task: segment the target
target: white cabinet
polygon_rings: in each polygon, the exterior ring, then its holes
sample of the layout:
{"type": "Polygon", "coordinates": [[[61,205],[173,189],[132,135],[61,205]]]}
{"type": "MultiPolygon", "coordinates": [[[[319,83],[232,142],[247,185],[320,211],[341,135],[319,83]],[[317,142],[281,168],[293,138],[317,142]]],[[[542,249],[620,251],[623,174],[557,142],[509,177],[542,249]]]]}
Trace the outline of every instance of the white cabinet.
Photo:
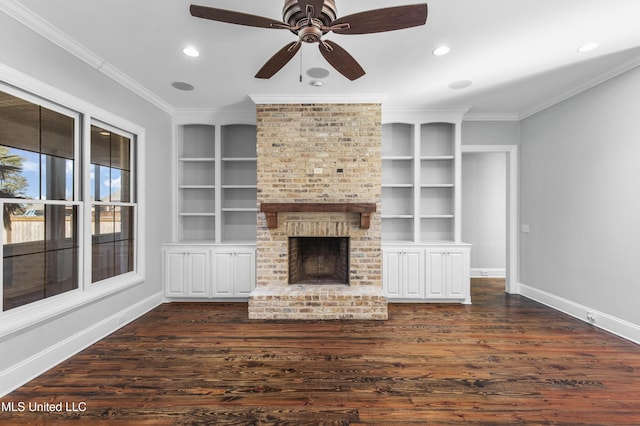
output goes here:
{"type": "Polygon", "coordinates": [[[210,293],[211,271],[211,250],[205,248],[189,247],[172,247],[163,249],[164,267],[164,281],[165,295],[168,297],[208,297],[210,293]]]}
{"type": "Polygon", "coordinates": [[[214,250],[214,274],[215,278],[214,283],[213,297],[248,297],[250,292],[255,288],[255,250],[243,248],[226,247],[214,250]]]}
{"type": "Polygon", "coordinates": [[[420,298],[424,297],[424,251],[419,249],[410,249],[390,247],[384,249],[383,266],[383,287],[388,297],[409,298],[420,298]]]}
{"type": "Polygon", "coordinates": [[[469,270],[469,248],[444,248],[430,248],[426,250],[426,283],[427,297],[434,299],[463,299],[466,303],[470,303],[469,284],[470,279],[469,270]]]}
{"type": "Polygon", "coordinates": [[[469,263],[470,245],[462,243],[456,244],[442,244],[444,245],[415,244],[383,246],[383,287],[387,296],[391,300],[423,301],[471,303],[470,296],[470,282],[469,263]]]}
{"type": "Polygon", "coordinates": [[[190,245],[174,244],[168,244],[163,247],[164,281],[165,296],[169,298],[246,298],[255,287],[256,278],[255,271],[255,246],[250,245],[242,246],[195,244],[190,245]]]}

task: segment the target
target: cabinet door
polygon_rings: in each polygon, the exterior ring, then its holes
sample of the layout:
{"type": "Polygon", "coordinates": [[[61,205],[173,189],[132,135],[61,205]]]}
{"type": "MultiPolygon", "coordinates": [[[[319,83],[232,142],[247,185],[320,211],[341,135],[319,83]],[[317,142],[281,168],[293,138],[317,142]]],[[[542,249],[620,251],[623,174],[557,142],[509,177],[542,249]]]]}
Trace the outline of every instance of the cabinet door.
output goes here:
{"type": "Polygon", "coordinates": [[[234,278],[233,269],[233,263],[234,252],[215,252],[214,257],[215,261],[214,266],[215,273],[214,286],[214,296],[219,297],[228,297],[233,296],[233,282],[234,278]]]}
{"type": "Polygon", "coordinates": [[[423,259],[422,261],[423,252],[418,250],[414,251],[407,251],[403,253],[403,286],[402,296],[409,298],[420,298],[424,297],[424,291],[425,285],[423,269],[423,259]]]}
{"type": "Polygon", "coordinates": [[[465,283],[464,276],[465,278],[464,269],[464,254],[461,252],[449,252],[447,256],[447,267],[446,292],[445,296],[453,298],[461,298],[466,296],[465,283]]]}
{"type": "Polygon", "coordinates": [[[188,286],[188,295],[195,297],[204,297],[208,296],[208,289],[210,284],[209,273],[209,252],[191,252],[186,255],[188,260],[188,271],[189,275],[188,286]]]}
{"type": "Polygon", "coordinates": [[[165,295],[169,297],[186,296],[188,292],[187,279],[186,252],[180,251],[174,251],[166,250],[164,253],[164,281],[165,295]]]}
{"type": "Polygon", "coordinates": [[[445,252],[427,251],[426,256],[426,278],[427,298],[441,298],[445,297],[445,261],[446,254],[445,252]]]}
{"type": "Polygon", "coordinates": [[[424,250],[408,249],[397,249],[385,249],[383,259],[383,288],[388,297],[403,298],[423,298],[425,285],[424,276],[424,263],[423,258],[424,254],[424,250]]]}
{"type": "Polygon", "coordinates": [[[383,265],[383,289],[388,297],[401,297],[402,269],[402,251],[396,250],[388,250],[384,250],[383,265]]]}
{"type": "Polygon", "coordinates": [[[470,303],[469,296],[469,271],[468,250],[452,248],[453,249],[440,249],[428,250],[426,258],[427,266],[427,297],[437,299],[465,299],[464,303],[470,303]]]}
{"type": "Polygon", "coordinates": [[[234,278],[235,296],[248,296],[255,286],[255,254],[252,250],[251,252],[236,252],[234,259],[234,278]]]}

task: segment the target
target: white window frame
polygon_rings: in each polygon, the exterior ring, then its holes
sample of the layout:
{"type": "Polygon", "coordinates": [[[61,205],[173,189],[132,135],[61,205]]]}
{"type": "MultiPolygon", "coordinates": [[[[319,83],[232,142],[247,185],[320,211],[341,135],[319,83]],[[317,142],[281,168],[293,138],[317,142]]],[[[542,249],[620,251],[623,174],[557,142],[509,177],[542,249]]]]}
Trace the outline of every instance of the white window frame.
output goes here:
{"type": "MultiPolygon", "coordinates": [[[[146,277],[145,252],[145,228],[140,226],[140,218],[145,217],[144,174],[145,169],[144,160],[146,132],[145,128],[101,108],[69,94],[20,72],[0,64],[0,90],[10,94],[66,115],[75,114],[76,135],[75,136],[74,201],[47,201],[52,204],[78,205],[79,258],[78,260],[79,276],[78,288],[67,292],[24,305],[5,312],[1,309],[3,287],[0,283],[0,339],[42,322],[48,321],[144,282],[146,277]],[[132,141],[135,145],[133,163],[136,192],[134,220],[134,271],[91,284],[91,202],[88,196],[90,177],[90,128],[92,123],[98,123],[132,136],[132,141]]],[[[2,277],[2,262],[0,262],[0,277],[2,277]]],[[[2,244],[0,244],[0,258],[2,255],[2,244]]],[[[9,200],[0,200],[0,205],[5,202],[9,200]]],[[[5,233],[2,227],[0,234],[5,233]]],[[[35,203],[39,200],[29,200],[35,203]]]]}
{"type": "Polygon", "coordinates": [[[134,243],[134,257],[133,261],[134,267],[132,271],[92,283],[92,268],[90,262],[88,267],[84,271],[84,281],[87,285],[92,287],[104,285],[108,285],[114,282],[119,282],[131,275],[135,276],[137,270],[138,260],[138,250],[139,242],[137,241],[138,219],[138,191],[137,142],[138,135],[128,132],[109,124],[94,118],[86,126],[89,130],[89,138],[86,145],[83,166],[83,170],[87,170],[87,179],[89,179],[91,154],[90,149],[91,144],[90,133],[91,126],[96,126],[116,134],[129,138],[131,142],[130,149],[131,160],[130,163],[130,173],[131,181],[129,199],[135,201],[127,202],[102,202],[97,200],[91,201],[90,185],[89,184],[90,180],[84,180],[83,191],[83,198],[88,205],[84,212],[84,222],[87,226],[84,230],[85,241],[86,247],[85,256],[89,256],[88,259],[92,259],[92,246],[91,211],[93,206],[97,207],[101,206],[134,207],[133,223],[134,243]]]}

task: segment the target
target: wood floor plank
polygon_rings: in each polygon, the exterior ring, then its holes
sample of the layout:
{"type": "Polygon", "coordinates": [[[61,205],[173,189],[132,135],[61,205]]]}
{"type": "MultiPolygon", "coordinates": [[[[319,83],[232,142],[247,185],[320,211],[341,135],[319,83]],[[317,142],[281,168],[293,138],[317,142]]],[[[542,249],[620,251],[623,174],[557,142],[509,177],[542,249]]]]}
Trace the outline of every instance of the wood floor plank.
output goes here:
{"type": "Polygon", "coordinates": [[[390,304],[388,321],[248,321],[246,303],[175,303],[163,305],[68,360],[2,399],[4,409],[11,403],[86,404],[86,411],[49,412],[34,410],[0,412],[0,424],[86,424],[147,425],[220,424],[236,425],[377,424],[551,424],[640,425],[640,347],[520,296],[506,295],[501,280],[473,282],[473,305],[421,304],[390,304]]]}

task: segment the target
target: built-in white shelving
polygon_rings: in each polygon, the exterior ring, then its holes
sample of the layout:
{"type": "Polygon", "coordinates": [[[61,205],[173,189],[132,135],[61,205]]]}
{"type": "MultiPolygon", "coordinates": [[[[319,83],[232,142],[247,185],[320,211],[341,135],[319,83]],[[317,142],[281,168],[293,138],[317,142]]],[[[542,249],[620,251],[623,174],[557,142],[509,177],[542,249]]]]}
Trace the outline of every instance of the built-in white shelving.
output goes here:
{"type": "Polygon", "coordinates": [[[455,121],[447,122],[388,123],[383,125],[383,138],[382,157],[383,171],[382,200],[383,242],[404,242],[459,241],[460,236],[456,226],[459,221],[459,203],[456,198],[459,191],[459,123],[455,121]]]}
{"type": "Polygon", "coordinates": [[[256,237],[257,215],[256,130],[255,125],[241,124],[186,124],[178,127],[177,138],[177,241],[219,243],[231,242],[236,243],[255,242],[256,237]]]}
{"type": "Polygon", "coordinates": [[[470,245],[460,242],[460,150],[460,127],[463,112],[457,111],[450,114],[435,112],[436,117],[414,117],[408,122],[389,122],[383,124],[382,139],[382,201],[383,283],[384,290],[390,299],[408,301],[455,301],[461,303],[470,303],[469,282],[469,259],[470,245]]]}

